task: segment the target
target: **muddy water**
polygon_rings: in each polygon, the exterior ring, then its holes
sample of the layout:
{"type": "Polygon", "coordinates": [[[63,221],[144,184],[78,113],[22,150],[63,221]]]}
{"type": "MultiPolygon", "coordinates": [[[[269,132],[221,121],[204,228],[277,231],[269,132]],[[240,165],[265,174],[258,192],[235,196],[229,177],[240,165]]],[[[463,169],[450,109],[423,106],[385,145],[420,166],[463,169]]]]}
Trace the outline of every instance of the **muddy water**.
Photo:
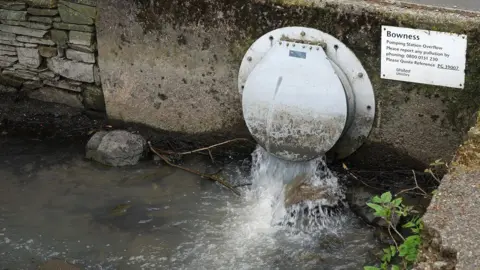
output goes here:
{"type": "MultiPolygon", "coordinates": [[[[274,225],[272,221],[278,213],[275,202],[275,192],[264,187],[252,186],[239,197],[213,183],[182,171],[165,166],[158,166],[150,160],[129,168],[110,168],[83,160],[83,142],[74,143],[28,141],[0,138],[0,261],[0,269],[34,269],[43,261],[54,258],[65,259],[86,269],[361,269],[371,258],[370,253],[376,246],[372,231],[367,228],[355,217],[348,213],[341,216],[312,232],[304,232],[274,225]]],[[[203,171],[209,170],[210,161],[201,156],[192,157],[183,165],[203,171]]],[[[239,181],[249,182],[240,174],[236,175],[236,162],[230,174],[239,181]]]]}

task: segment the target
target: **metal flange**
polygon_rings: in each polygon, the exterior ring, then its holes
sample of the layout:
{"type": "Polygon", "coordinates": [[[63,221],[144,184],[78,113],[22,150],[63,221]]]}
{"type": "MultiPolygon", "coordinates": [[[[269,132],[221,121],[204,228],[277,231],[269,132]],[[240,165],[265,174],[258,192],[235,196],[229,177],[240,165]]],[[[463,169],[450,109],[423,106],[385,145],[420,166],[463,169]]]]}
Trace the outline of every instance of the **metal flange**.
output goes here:
{"type": "Polygon", "coordinates": [[[343,133],[341,137],[329,152],[339,159],[345,158],[355,152],[365,141],[368,137],[372,129],[375,116],[375,97],[372,85],[368,75],[360,61],[348,47],[336,38],[328,34],[316,29],[304,27],[286,27],[274,30],[263,35],[252,44],[246,53],[240,66],[238,78],[238,87],[240,94],[243,94],[243,90],[250,74],[276,42],[285,42],[300,43],[308,45],[321,46],[324,50],[333,67],[344,87],[347,96],[348,104],[348,119],[343,133]]]}

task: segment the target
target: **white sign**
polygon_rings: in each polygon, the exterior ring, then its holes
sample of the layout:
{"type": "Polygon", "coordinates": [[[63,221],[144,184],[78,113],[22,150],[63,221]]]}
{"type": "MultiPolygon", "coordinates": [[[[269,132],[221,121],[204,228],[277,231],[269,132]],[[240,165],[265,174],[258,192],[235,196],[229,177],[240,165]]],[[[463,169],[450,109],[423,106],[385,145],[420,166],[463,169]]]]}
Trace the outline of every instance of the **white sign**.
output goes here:
{"type": "Polygon", "coordinates": [[[381,78],[386,79],[457,88],[464,88],[467,44],[467,36],[463,35],[416,29],[382,26],[381,63],[381,78]]]}

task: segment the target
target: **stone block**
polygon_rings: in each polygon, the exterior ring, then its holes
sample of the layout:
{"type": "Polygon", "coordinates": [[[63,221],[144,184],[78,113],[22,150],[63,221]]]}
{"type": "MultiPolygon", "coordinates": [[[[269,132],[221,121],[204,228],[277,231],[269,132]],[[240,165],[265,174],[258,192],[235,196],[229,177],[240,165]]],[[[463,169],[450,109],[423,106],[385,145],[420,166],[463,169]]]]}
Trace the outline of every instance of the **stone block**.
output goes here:
{"type": "Polygon", "coordinates": [[[57,77],[54,72],[50,71],[45,71],[40,73],[39,74],[39,78],[44,80],[49,79],[55,79],[57,77]]]}
{"type": "Polygon", "coordinates": [[[12,41],[16,40],[16,35],[12,33],[0,32],[0,40],[5,40],[12,41]]]}
{"type": "Polygon", "coordinates": [[[15,61],[2,60],[2,58],[0,55],[0,68],[7,68],[12,66],[17,62],[17,58],[15,61]]]}
{"type": "Polygon", "coordinates": [[[81,91],[82,93],[82,88],[80,87],[82,83],[74,81],[66,80],[56,80],[58,81],[52,80],[46,80],[45,79],[44,84],[58,88],[71,91],[80,93],[81,91]]]}
{"type": "Polygon", "coordinates": [[[31,48],[37,48],[38,46],[38,44],[24,43],[24,47],[31,48]]]}
{"type": "Polygon", "coordinates": [[[53,21],[56,22],[62,22],[61,17],[57,16],[53,18],[53,21]]]}
{"type": "Polygon", "coordinates": [[[5,45],[20,47],[23,47],[24,45],[25,44],[17,41],[1,40],[0,39],[0,44],[5,45]]]}
{"type": "Polygon", "coordinates": [[[55,57],[57,54],[57,49],[56,47],[40,46],[38,47],[39,53],[42,57],[44,57],[48,58],[55,57]]]}
{"type": "Polygon", "coordinates": [[[50,8],[54,8],[57,7],[58,1],[59,0],[27,0],[27,4],[28,2],[29,6],[36,7],[50,8]]]}
{"type": "Polygon", "coordinates": [[[68,23],[58,22],[54,22],[53,24],[54,28],[65,30],[69,30],[87,32],[91,32],[93,33],[95,29],[93,26],[87,25],[80,25],[68,23]]]}
{"type": "Polygon", "coordinates": [[[25,21],[27,18],[27,12],[25,11],[16,11],[10,10],[0,9],[0,19],[5,20],[10,20],[25,21]]]}
{"type": "Polygon", "coordinates": [[[79,51],[88,53],[92,53],[96,51],[96,47],[95,44],[91,45],[92,46],[77,45],[73,44],[69,44],[69,47],[72,49],[79,51]]]}
{"type": "Polygon", "coordinates": [[[37,89],[44,86],[42,81],[27,81],[23,83],[23,85],[22,89],[25,90],[29,91],[37,89]]]}
{"type": "Polygon", "coordinates": [[[17,55],[16,51],[10,51],[0,50],[0,55],[5,56],[15,56],[17,55]]]}
{"type": "Polygon", "coordinates": [[[28,8],[27,11],[27,13],[35,16],[54,16],[58,15],[58,9],[50,9],[32,8],[28,8]]]}
{"type": "Polygon", "coordinates": [[[38,74],[34,72],[26,70],[6,70],[8,69],[2,71],[3,74],[19,78],[26,80],[39,80],[38,74]]]}
{"type": "Polygon", "coordinates": [[[52,25],[50,24],[36,23],[38,22],[21,21],[3,20],[2,19],[1,23],[4,24],[16,26],[22,26],[28,28],[38,29],[43,30],[47,30],[52,28],[52,25]]]}
{"type": "Polygon", "coordinates": [[[69,43],[72,44],[86,46],[88,47],[92,45],[93,39],[93,33],[89,33],[76,31],[70,31],[69,36],[69,43]]]}
{"type": "Polygon", "coordinates": [[[47,31],[44,30],[32,29],[19,26],[14,26],[10,25],[0,24],[0,31],[21,35],[30,36],[41,38],[43,38],[47,32],[47,31]]]}
{"type": "Polygon", "coordinates": [[[34,68],[38,68],[40,65],[42,61],[42,59],[37,48],[17,48],[17,54],[19,63],[28,67],[34,68]]]}
{"type": "Polygon", "coordinates": [[[53,22],[53,18],[49,17],[41,16],[31,16],[27,19],[30,21],[34,22],[38,22],[46,24],[52,24],[53,22]]]}
{"type": "Polygon", "coordinates": [[[51,46],[55,45],[55,43],[53,40],[40,38],[31,37],[23,36],[17,36],[17,40],[21,42],[39,44],[51,46]]]}
{"type": "Polygon", "coordinates": [[[51,38],[57,45],[66,46],[66,45],[68,41],[68,35],[66,31],[60,30],[55,30],[55,29],[50,31],[51,38]]]}
{"type": "Polygon", "coordinates": [[[0,2],[0,9],[12,10],[17,11],[21,11],[26,9],[27,7],[25,3],[24,2],[8,0],[3,0],[1,1],[0,2]]]}
{"type": "Polygon", "coordinates": [[[104,95],[102,89],[99,87],[90,85],[86,85],[82,93],[83,97],[83,103],[85,107],[85,108],[94,110],[99,111],[105,111],[105,104],[104,95]]]}
{"type": "Polygon", "coordinates": [[[40,100],[46,102],[58,103],[73,107],[79,108],[83,108],[82,99],[81,95],[74,93],[65,91],[57,88],[51,87],[43,87],[39,89],[31,92],[30,92],[28,96],[30,98],[40,100]]]}
{"type": "Polygon", "coordinates": [[[0,45],[0,50],[9,51],[15,51],[15,53],[17,48],[14,46],[4,45],[0,45]]]}
{"type": "Polygon", "coordinates": [[[76,24],[83,25],[93,25],[95,21],[96,15],[96,8],[94,7],[60,0],[59,2],[58,9],[63,22],[76,24]]]}
{"type": "Polygon", "coordinates": [[[82,62],[87,63],[95,63],[95,55],[92,53],[87,53],[78,51],[71,49],[67,49],[66,52],[66,56],[68,59],[82,62]]]}
{"type": "Polygon", "coordinates": [[[94,83],[93,65],[64,59],[57,57],[47,59],[47,64],[50,70],[66,78],[79,81],[90,83],[94,83]]]}

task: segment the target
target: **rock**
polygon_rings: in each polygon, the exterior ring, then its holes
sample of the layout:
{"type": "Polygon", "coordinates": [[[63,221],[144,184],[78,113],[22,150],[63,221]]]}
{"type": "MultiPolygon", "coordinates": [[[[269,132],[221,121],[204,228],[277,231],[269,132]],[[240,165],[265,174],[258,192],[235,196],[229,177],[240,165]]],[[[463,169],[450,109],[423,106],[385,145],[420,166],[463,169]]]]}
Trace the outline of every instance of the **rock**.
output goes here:
{"type": "Polygon", "coordinates": [[[15,88],[10,86],[2,85],[0,83],[0,93],[14,93],[18,90],[15,88]]]}
{"type": "Polygon", "coordinates": [[[24,82],[24,80],[9,76],[10,75],[0,74],[0,84],[3,85],[11,86],[15,88],[20,88],[24,82]]]}
{"type": "Polygon", "coordinates": [[[95,63],[95,57],[93,53],[87,53],[74,50],[70,49],[67,49],[66,52],[66,57],[69,59],[86,63],[95,63]]]}
{"type": "Polygon", "coordinates": [[[39,78],[42,79],[55,79],[56,77],[55,73],[51,71],[46,71],[39,73],[39,78]]]}
{"type": "Polygon", "coordinates": [[[436,270],[444,270],[448,269],[448,263],[443,261],[438,261],[434,263],[433,264],[433,269],[436,270]]]}
{"type": "Polygon", "coordinates": [[[86,158],[91,159],[106,165],[115,166],[125,166],[137,164],[143,156],[146,149],[146,141],[142,136],[121,130],[117,130],[106,133],[107,132],[99,132],[92,136],[86,147],[86,158]]]}
{"type": "Polygon", "coordinates": [[[27,0],[27,4],[28,2],[29,6],[36,7],[49,8],[53,8],[57,7],[58,1],[59,0],[27,0]]]}
{"type": "Polygon", "coordinates": [[[52,30],[50,31],[51,39],[58,45],[66,46],[66,45],[68,41],[68,36],[66,31],[58,30],[52,30]]]}
{"type": "Polygon", "coordinates": [[[65,30],[71,30],[76,31],[89,32],[93,33],[95,29],[93,26],[87,25],[80,25],[67,23],[59,22],[54,22],[53,24],[54,28],[65,30]]]}
{"type": "Polygon", "coordinates": [[[19,59],[15,56],[0,56],[0,66],[1,68],[5,68],[13,66],[18,60],[19,59]]]}
{"type": "Polygon", "coordinates": [[[14,70],[27,70],[37,73],[45,71],[47,69],[42,69],[34,68],[27,66],[23,65],[19,63],[20,64],[16,64],[11,68],[14,70]]]}
{"type": "Polygon", "coordinates": [[[4,20],[8,20],[25,21],[27,18],[27,12],[25,11],[16,11],[10,10],[0,9],[0,19],[4,20]]]}
{"type": "Polygon", "coordinates": [[[57,55],[57,48],[55,47],[40,46],[38,49],[39,50],[39,54],[43,57],[49,58],[54,57],[57,55]]]}
{"type": "Polygon", "coordinates": [[[27,81],[23,84],[23,88],[22,89],[29,91],[39,89],[37,88],[43,87],[43,82],[39,81],[27,81]]]}
{"type": "Polygon", "coordinates": [[[23,47],[24,45],[25,44],[17,41],[1,40],[0,39],[0,44],[5,45],[13,46],[18,47],[23,47]]]}
{"type": "Polygon", "coordinates": [[[61,80],[56,81],[50,80],[46,80],[43,82],[47,85],[63,89],[80,93],[81,91],[82,93],[81,83],[73,81],[61,80]]]}
{"type": "Polygon", "coordinates": [[[84,103],[85,108],[94,110],[99,111],[105,111],[105,104],[104,95],[102,89],[99,87],[94,86],[90,85],[87,85],[84,89],[83,94],[82,92],[84,103]]]}
{"type": "Polygon", "coordinates": [[[88,53],[92,53],[96,51],[96,47],[95,44],[90,45],[92,46],[77,45],[73,44],[69,44],[69,47],[72,49],[79,51],[88,53]]]}
{"type": "Polygon", "coordinates": [[[16,51],[10,51],[0,50],[0,55],[12,56],[16,56],[17,55],[16,51]]]}
{"type": "Polygon", "coordinates": [[[48,260],[48,261],[38,266],[38,270],[82,270],[79,267],[72,264],[70,264],[62,260],[51,259],[53,260],[48,260]]]}
{"type": "Polygon", "coordinates": [[[0,32],[0,40],[13,41],[17,40],[16,39],[16,35],[11,33],[0,32]]]}
{"type": "Polygon", "coordinates": [[[2,24],[0,24],[0,31],[17,34],[19,35],[30,36],[41,38],[43,38],[47,32],[47,31],[44,30],[32,29],[19,26],[14,26],[2,24]]]}
{"type": "Polygon", "coordinates": [[[53,18],[49,17],[39,16],[30,16],[28,19],[29,21],[42,23],[47,24],[52,24],[53,22],[53,18]]]}
{"type": "Polygon", "coordinates": [[[27,11],[27,13],[35,16],[54,16],[58,15],[58,9],[46,9],[32,8],[28,8],[27,11]]]}
{"type": "Polygon", "coordinates": [[[60,0],[59,2],[58,9],[63,22],[81,25],[93,25],[95,21],[96,15],[96,9],[95,7],[83,5],[66,1],[60,0]]]}
{"type": "Polygon", "coordinates": [[[77,108],[83,108],[82,99],[80,95],[75,93],[65,91],[57,88],[49,87],[43,87],[37,90],[36,90],[29,93],[29,98],[35,99],[47,102],[58,103],[77,108]]]}
{"type": "Polygon", "coordinates": [[[37,68],[39,67],[42,61],[42,59],[37,48],[17,48],[17,52],[19,63],[26,66],[30,67],[37,68]]]}
{"type": "Polygon", "coordinates": [[[69,43],[71,44],[87,46],[88,47],[92,45],[93,39],[93,33],[89,33],[76,31],[70,31],[69,36],[69,43]]]}
{"type": "Polygon", "coordinates": [[[4,1],[0,1],[0,9],[5,9],[10,10],[21,11],[26,9],[26,5],[24,2],[8,0],[2,0],[4,1]]]}
{"type": "Polygon", "coordinates": [[[286,185],[285,190],[285,206],[287,207],[306,201],[322,201],[322,206],[330,206],[334,207],[338,205],[340,198],[336,196],[336,194],[332,193],[330,188],[327,186],[313,186],[310,182],[309,175],[305,174],[302,174],[297,176],[290,182],[286,185]]]}
{"type": "Polygon", "coordinates": [[[64,59],[57,57],[47,59],[47,65],[49,69],[58,74],[62,76],[73,80],[85,82],[89,83],[93,83],[94,81],[93,68],[93,64],[88,64],[64,59]]]}
{"type": "MultiPolygon", "coordinates": [[[[375,226],[384,227],[388,227],[386,222],[382,218],[374,216],[374,210],[370,208],[367,204],[371,199],[377,192],[373,190],[369,189],[365,187],[355,187],[347,192],[347,200],[350,206],[350,209],[366,223],[375,226]]],[[[394,227],[399,223],[400,219],[398,216],[395,216],[393,221],[394,227]]]]}
{"type": "Polygon", "coordinates": [[[39,80],[39,78],[36,73],[31,71],[25,70],[6,70],[8,69],[2,71],[3,74],[8,75],[26,80],[39,80]]]}
{"type": "Polygon", "coordinates": [[[17,40],[21,42],[30,43],[32,43],[46,45],[52,46],[55,45],[55,42],[49,39],[37,38],[33,37],[21,36],[17,36],[17,40]]]}
{"type": "Polygon", "coordinates": [[[17,47],[5,45],[0,45],[0,50],[7,51],[14,51],[16,52],[17,47]]]}
{"type": "Polygon", "coordinates": [[[9,21],[4,20],[0,21],[4,24],[6,24],[16,26],[22,26],[28,28],[38,29],[43,30],[47,30],[52,28],[52,25],[50,24],[46,24],[34,22],[24,21],[9,21]]]}
{"type": "Polygon", "coordinates": [[[24,46],[28,48],[37,48],[38,46],[38,44],[36,44],[24,43],[24,46]]]}
{"type": "Polygon", "coordinates": [[[57,16],[53,18],[53,21],[56,22],[61,22],[61,17],[57,16]]]}

